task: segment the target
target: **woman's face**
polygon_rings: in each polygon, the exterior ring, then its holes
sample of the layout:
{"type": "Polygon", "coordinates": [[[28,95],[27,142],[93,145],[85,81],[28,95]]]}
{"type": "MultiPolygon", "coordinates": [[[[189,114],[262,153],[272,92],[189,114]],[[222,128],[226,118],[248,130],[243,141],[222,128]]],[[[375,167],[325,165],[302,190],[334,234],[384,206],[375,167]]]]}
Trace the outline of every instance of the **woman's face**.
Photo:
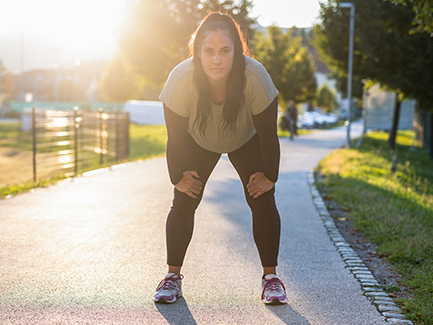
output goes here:
{"type": "Polygon", "coordinates": [[[229,35],[226,31],[219,30],[217,31],[213,31],[207,32],[204,36],[204,38],[199,50],[199,54],[204,72],[205,72],[211,84],[220,84],[226,82],[233,65],[234,51],[234,47],[233,42],[229,35]]]}

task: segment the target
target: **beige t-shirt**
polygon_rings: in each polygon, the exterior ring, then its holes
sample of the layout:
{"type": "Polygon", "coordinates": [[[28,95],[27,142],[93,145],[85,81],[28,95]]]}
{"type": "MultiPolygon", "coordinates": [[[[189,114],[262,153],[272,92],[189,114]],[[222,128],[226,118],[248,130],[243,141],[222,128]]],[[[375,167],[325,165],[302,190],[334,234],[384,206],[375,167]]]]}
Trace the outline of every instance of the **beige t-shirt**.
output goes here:
{"type": "Polygon", "coordinates": [[[218,153],[226,153],[234,151],[238,149],[250,140],[256,133],[253,122],[252,116],[263,112],[272,102],[278,94],[277,90],[265,68],[257,61],[249,57],[245,56],[245,67],[246,83],[244,93],[244,103],[239,111],[235,127],[235,133],[221,134],[221,127],[223,124],[223,108],[224,104],[218,105],[212,101],[212,117],[208,119],[205,134],[205,138],[201,136],[199,131],[193,129],[193,124],[197,114],[197,106],[199,95],[198,91],[194,83],[194,66],[191,58],[184,61],[174,68],[171,72],[159,98],[165,105],[178,115],[185,117],[189,117],[189,124],[188,131],[197,144],[207,150],[218,153]]]}

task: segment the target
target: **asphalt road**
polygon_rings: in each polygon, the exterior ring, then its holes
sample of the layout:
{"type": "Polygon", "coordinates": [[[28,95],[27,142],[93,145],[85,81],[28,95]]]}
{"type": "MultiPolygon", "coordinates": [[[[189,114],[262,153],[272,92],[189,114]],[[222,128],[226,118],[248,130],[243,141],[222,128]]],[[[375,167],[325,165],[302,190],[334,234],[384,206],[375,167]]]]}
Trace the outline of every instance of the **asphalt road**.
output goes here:
{"type": "MultiPolygon", "coordinates": [[[[340,128],[298,137],[292,142],[288,139],[281,139],[282,156],[280,178],[277,184],[276,198],[282,220],[282,233],[278,273],[285,283],[288,295],[288,304],[284,306],[265,306],[260,299],[261,291],[261,266],[251,233],[251,219],[237,175],[225,156],[219,162],[205,190],[205,197],[196,214],[195,232],[187,254],[183,272],[184,297],[173,305],[155,305],[151,299],[156,286],[166,273],[165,234],[165,219],[171,203],[172,193],[164,158],[128,164],[113,169],[62,182],[48,188],[40,189],[0,202],[0,324],[259,324],[285,324],[356,325],[387,324],[375,307],[362,293],[361,286],[350,272],[331,241],[313,204],[306,176],[328,153],[344,144],[345,128],[340,128]]],[[[361,132],[361,123],[354,123],[352,130],[353,137],[361,132]]]]}

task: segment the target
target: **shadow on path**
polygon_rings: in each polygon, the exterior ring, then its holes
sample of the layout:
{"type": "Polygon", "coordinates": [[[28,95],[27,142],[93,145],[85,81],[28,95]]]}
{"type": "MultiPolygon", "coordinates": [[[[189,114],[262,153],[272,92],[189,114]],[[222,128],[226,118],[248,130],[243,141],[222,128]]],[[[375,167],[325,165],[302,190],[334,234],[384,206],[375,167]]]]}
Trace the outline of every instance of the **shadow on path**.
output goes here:
{"type": "Polygon", "coordinates": [[[283,322],[286,324],[294,325],[292,324],[301,325],[310,325],[310,324],[307,319],[300,314],[295,310],[288,304],[284,305],[276,305],[274,306],[270,305],[270,306],[266,305],[266,309],[277,317],[283,322]]]}
{"type": "Polygon", "coordinates": [[[162,316],[167,320],[168,324],[173,325],[197,325],[197,323],[192,315],[185,299],[182,297],[177,300],[175,304],[165,304],[155,303],[156,307],[162,316]]]}

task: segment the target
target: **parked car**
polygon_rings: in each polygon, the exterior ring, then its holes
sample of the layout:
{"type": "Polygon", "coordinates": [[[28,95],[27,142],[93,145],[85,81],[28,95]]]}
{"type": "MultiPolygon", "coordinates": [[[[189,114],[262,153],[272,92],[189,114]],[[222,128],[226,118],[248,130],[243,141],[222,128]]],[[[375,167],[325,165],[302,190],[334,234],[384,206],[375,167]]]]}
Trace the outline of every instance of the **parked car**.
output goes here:
{"type": "Polygon", "coordinates": [[[317,111],[313,111],[315,112],[311,112],[318,118],[324,121],[324,125],[328,126],[333,125],[338,121],[337,117],[331,113],[329,113],[330,115],[317,111]]]}
{"type": "Polygon", "coordinates": [[[332,113],[326,113],[328,114],[324,114],[329,120],[331,124],[333,124],[337,123],[338,119],[338,116],[336,114],[332,113]]]}
{"type": "Polygon", "coordinates": [[[303,115],[304,116],[313,120],[314,122],[314,128],[322,128],[325,124],[325,119],[321,116],[317,114],[314,114],[317,112],[306,111],[308,112],[304,112],[303,115]]]}
{"type": "Polygon", "coordinates": [[[303,114],[299,114],[298,117],[297,121],[297,125],[298,129],[310,129],[314,128],[315,121],[314,120],[311,116],[303,114]]]}

